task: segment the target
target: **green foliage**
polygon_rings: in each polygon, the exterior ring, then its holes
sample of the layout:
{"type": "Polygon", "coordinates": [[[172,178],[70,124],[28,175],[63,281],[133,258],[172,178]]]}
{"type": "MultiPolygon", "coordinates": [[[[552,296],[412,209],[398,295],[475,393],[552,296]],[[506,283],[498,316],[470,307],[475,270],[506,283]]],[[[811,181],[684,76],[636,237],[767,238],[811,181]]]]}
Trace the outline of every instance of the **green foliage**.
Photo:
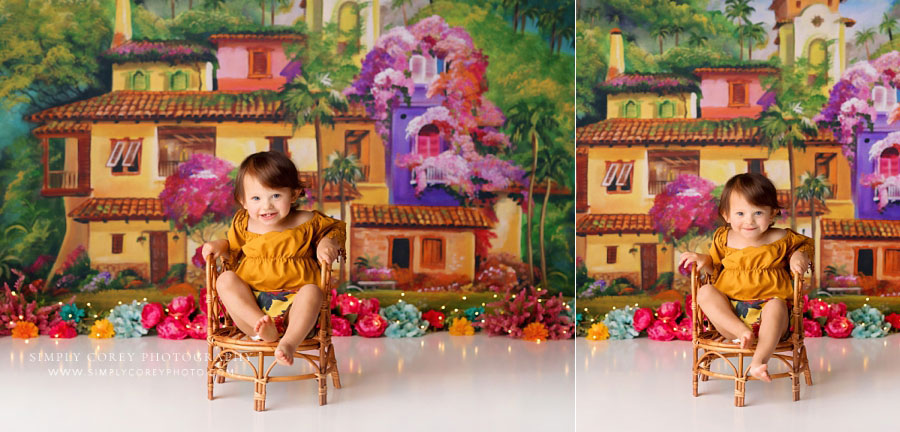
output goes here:
{"type": "Polygon", "coordinates": [[[662,70],[670,71],[679,75],[692,76],[695,69],[700,68],[723,67],[743,69],[767,67],[774,68],[779,66],[777,59],[765,60],[738,60],[723,52],[701,47],[678,47],[668,50],[658,61],[658,67],[662,70]]]}
{"type": "MultiPolygon", "coordinates": [[[[551,293],[562,292],[566,295],[570,295],[569,290],[574,288],[572,283],[575,279],[575,262],[573,254],[573,247],[575,243],[574,202],[572,195],[566,196],[551,196],[545,222],[545,248],[550,285],[548,289],[551,293]],[[556,270],[566,275],[568,282],[566,286],[554,285],[554,276],[552,276],[556,270]]],[[[542,202],[536,202],[533,216],[532,231],[532,238],[539,239],[539,225],[542,202]]],[[[525,241],[527,234],[527,227],[523,220],[521,253],[527,258],[525,241]]],[[[534,262],[539,264],[540,256],[539,248],[535,247],[533,253],[534,262]]],[[[522,214],[525,220],[526,215],[522,214]]]]}
{"type": "Polygon", "coordinates": [[[210,35],[224,33],[243,33],[272,35],[273,34],[307,34],[306,23],[300,22],[292,26],[265,26],[237,10],[230,8],[221,8],[212,10],[194,9],[177,15],[174,21],[170,20],[170,31],[172,36],[200,43],[207,43],[210,35]]]}
{"type": "Polygon", "coordinates": [[[185,263],[179,263],[171,266],[167,272],[160,280],[156,282],[161,288],[178,282],[184,282],[187,268],[185,263]]]}
{"type": "Polygon", "coordinates": [[[2,4],[3,17],[15,17],[0,19],[0,84],[0,104],[6,109],[21,103],[31,104],[36,108],[46,107],[66,102],[98,92],[106,86],[100,80],[101,69],[97,59],[98,55],[108,47],[111,39],[112,23],[104,12],[99,0],[73,2],[60,0],[38,2],[25,0],[4,0],[2,4]]]}
{"type": "Polygon", "coordinates": [[[651,287],[650,290],[652,292],[658,292],[671,289],[674,278],[674,272],[664,272],[659,275],[658,278],[651,287]]]}
{"type": "Polygon", "coordinates": [[[624,277],[620,277],[611,281],[602,294],[606,296],[632,295],[641,293],[641,291],[631,283],[631,281],[624,277]]]}
{"type": "Polygon", "coordinates": [[[171,20],[165,20],[149,11],[144,5],[132,5],[132,39],[166,40],[174,39],[170,29],[171,20]]]}

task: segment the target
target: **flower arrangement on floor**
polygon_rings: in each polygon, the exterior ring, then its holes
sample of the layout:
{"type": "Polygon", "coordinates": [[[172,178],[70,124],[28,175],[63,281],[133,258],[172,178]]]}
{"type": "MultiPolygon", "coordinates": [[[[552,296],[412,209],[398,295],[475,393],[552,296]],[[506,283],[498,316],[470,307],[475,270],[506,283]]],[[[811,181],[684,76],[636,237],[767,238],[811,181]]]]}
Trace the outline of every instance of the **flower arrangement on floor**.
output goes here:
{"type": "Polygon", "coordinates": [[[485,315],[483,325],[489,335],[505,335],[515,338],[522,338],[528,340],[567,339],[575,335],[575,327],[570,313],[572,308],[562,300],[562,295],[552,296],[542,288],[526,285],[521,288],[506,288],[501,300],[488,304],[493,310],[485,315]]]}
{"type": "MultiPolygon", "coordinates": [[[[629,339],[645,335],[651,339],[660,341],[683,340],[688,341],[692,339],[691,328],[691,296],[687,296],[683,308],[680,302],[665,302],[656,309],[627,306],[621,309],[615,308],[602,318],[588,315],[587,311],[576,315],[578,336],[583,336],[590,340],[600,340],[611,339],[618,340],[629,339]]],[[[803,328],[805,337],[820,337],[824,335],[834,338],[872,338],[883,337],[892,331],[900,331],[900,314],[894,313],[886,316],[879,310],[867,305],[849,312],[845,303],[829,303],[817,298],[810,299],[804,295],[803,314],[803,328]]]]}

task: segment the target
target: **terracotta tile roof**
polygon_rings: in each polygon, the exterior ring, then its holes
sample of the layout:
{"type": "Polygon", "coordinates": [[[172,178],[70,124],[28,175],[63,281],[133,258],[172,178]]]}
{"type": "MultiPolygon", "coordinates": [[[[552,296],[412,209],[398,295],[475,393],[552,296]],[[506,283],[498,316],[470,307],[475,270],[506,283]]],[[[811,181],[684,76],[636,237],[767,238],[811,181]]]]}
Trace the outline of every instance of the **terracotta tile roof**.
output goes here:
{"type": "MultiPolygon", "coordinates": [[[[132,121],[175,120],[215,121],[224,120],[263,121],[283,121],[282,103],[275,98],[275,93],[270,91],[248,92],[220,91],[195,91],[173,92],[151,91],[115,91],[100,96],[43,110],[31,116],[30,120],[37,123],[53,120],[132,121]]],[[[366,119],[365,108],[360,104],[353,104],[346,113],[341,114],[338,119],[366,119]]]]}
{"type": "Polygon", "coordinates": [[[221,41],[246,40],[284,41],[300,41],[305,40],[305,36],[301,34],[293,33],[267,34],[243,33],[235,33],[233,34],[214,34],[209,37],[209,40],[214,43],[221,41]]]}
{"type": "Polygon", "coordinates": [[[731,67],[704,67],[700,68],[694,69],[694,74],[700,75],[706,73],[752,73],[756,74],[763,73],[776,73],[779,71],[775,68],[767,67],[753,67],[749,68],[731,67]]]}
{"type": "Polygon", "coordinates": [[[86,201],[70,212],[68,216],[79,222],[117,220],[166,220],[160,200],[155,198],[91,198],[86,201]]]}
{"type": "Polygon", "coordinates": [[[578,128],[576,132],[577,143],[590,145],[605,144],[669,144],[692,143],[725,144],[757,144],[756,127],[744,127],[739,124],[731,122],[727,123],[700,119],[628,119],[619,118],[604,120],[596,123],[578,128]]]}
{"type": "MultiPolygon", "coordinates": [[[[577,145],[645,145],[676,144],[759,145],[759,140],[757,136],[758,127],[748,124],[742,124],[727,120],[693,119],[634,119],[617,118],[605,120],[576,129],[577,145]]],[[[810,139],[806,144],[819,145],[840,145],[831,130],[827,128],[821,128],[816,137],[810,139]]]]}
{"type": "Polygon", "coordinates": [[[91,131],[91,125],[89,122],[67,121],[51,121],[34,129],[32,133],[36,136],[59,134],[89,134],[91,131]]]}
{"type": "MultiPolygon", "coordinates": [[[[778,202],[783,208],[782,213],[788,215],[790,214],[790,190],[777,190],[778,202]]],[[[797,215],[798,216],[810,217],[809,204],[807,200],[799,200],[796,205],[797,215]]],[[[816,200],[814,204],[814,209],[817,215],[818,216],[829,213],[831,212],[826,205],[820,200],[816,200]]]]}
{"type": "Polygon", "coordinates": [[[441,228],[464,228],[487,229],[494,226],[480,209],[454,206],[423,206],[352,204],[351,209],[351,226],[370,227],[418,227],[441,228]]]}
{"type": "Polygon", "coordinates": [[[832,219],[824,218],[821,222],[823,238],[836,239],[874,239],[878,240],[887,239],[900,239],[900,220],[876,220],[854,219],[832,219]]]}
{"type": "Polygon", "coordinates": [[[645,214],[589,214],[584,216],[576,222],[576,234],[580,236],[592,235],[613,234],[653,233],[653,226],[649,215],[645,214]]]}

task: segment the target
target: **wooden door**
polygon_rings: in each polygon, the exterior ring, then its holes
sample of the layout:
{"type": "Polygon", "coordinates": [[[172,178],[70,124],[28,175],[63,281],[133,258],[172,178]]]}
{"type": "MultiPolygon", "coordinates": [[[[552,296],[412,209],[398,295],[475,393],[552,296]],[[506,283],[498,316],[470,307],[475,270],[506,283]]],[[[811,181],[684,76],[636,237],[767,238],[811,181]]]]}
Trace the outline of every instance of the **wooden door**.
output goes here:
{"type": "Polygon", "coordinates": [[[657,257],[656,244],[641,244],[641,289],[648,292],[657,279],[657,257]]]}
{"type": "Polygon", "coordinates": [[[165,276],[168,270],[168,259],[167,236],[167,232],[150,232],[150,278],[151,282],[157,282],[165,276]]]}

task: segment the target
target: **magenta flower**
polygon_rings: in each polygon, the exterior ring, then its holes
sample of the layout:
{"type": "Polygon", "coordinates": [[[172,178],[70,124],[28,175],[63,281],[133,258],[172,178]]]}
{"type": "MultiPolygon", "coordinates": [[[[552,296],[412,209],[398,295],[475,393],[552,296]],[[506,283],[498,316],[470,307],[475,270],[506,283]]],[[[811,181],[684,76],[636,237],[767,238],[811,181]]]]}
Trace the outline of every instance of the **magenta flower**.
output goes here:
{"type": "Polygon", "coordinates": [[[388,324],[385,318],[378,314],[366,314],[359,317],[356,323],[355,328],[358,334],[361,336],[369,338],[376,338],[382,336],[388,325],[388,324]]]}
{"type": "Polygon", "coordinates": [[[653,320],[653,313],[652,309],[648,308],[640,308],[635,311],[633,319],[633,324],[634,328],[638,333],[648,328],[651,324],[653,320]]]}
{"type": "Polygon", "coordinates": [[[657,310],[657,316],[660,320],[667,321],[675,322],[682,314],[682,308],[680,302],[664,302],[657,310]]]}
{"type": "Polygon", "coordinates": [[[376,298],[368,298],[359,300],[359,314],[361,315],[371,313],[377,314],[379,312],[380,308],[379,300],[376,298]]]}
{"type": "Polygon", "coordinates": [[[648,337],[652,340],[661,341],[670,341],[676,338],[674,329],[666,322],[662,320],[655,320],[647,330],[648,337]]]}
{"type": "Polygon", "coordinates": [[[207,316],[204,314],[197,314],[191,322],[187,328],[188,333],[191,338],[198,339],[206,339],[207,335],[207,316]]]}
{"type": "Polygon", "coordinates": [[[712,192],[716,186],[711,181],[689,174],[684,174],[667,184],[664,191],[656,195],[653,206],[649,212],[651,218],[654,222],[654,230],[663,235],[664,242],[675,244],[695,236],[702,236],[715,230],[718,218],[717,209],[718,203],[712,192]]]}
{"type": "Polygon", "coordinates": [[[51,326],[47,334],[52,338],[65,338],[63,339],[73,338],[77,336],[77,332],[75,328],[70,321],[66,321],[60,320],[51,326]]]}
{"type": "Polygon", "coordinates": [[[831,308],[829,304],[819,299],[811,299],[808,303],[808,307],[811,314],[813,318],[824,317],[828,317],[831,311],[831,308]]]}
{"type": "Polygon", "coordinates": [[[180,296],[174,298],[168,306],[168,311],[170,315],[180,318],[187,318],[195,309],[195,305],[193,296],[180,296]]]}
{"type": "Polygon", "coordinates": [[[803,327],[804,337],[809,337],[813,338],[822,336],[822,331],[821,327],[817,321],[804,318],[803,321],[803,327]]]}
{"type": "Polygon", "coordinates": [[[692,320],[690,316],[686,316],[680,320],[674,328],[674,332],[677,339],[681,340],[688,341],[692,340],[692,320]]]}
{"type": "Polygon", "coordinates": [[[360,314],[360,300],[353,296],[349,294],[339,294],[336,298],[336,303],[341,315],[356,314],[360,314]]]}
{"type": "Polygon", "coordinates": [[[828,318],[830,319],[838,317],[847,317],[847,308],[846,303],[840,302],[835,304],[831,304],[829,309],[828,318]]]}
{"type": "Polygon", "coordinates": [[[187,326],[186,322],[174,317],[170,315],[164,318],[161,323],[158,324],[156,328],[160,338],[166,339],[177,340],[186,338],[188,334],[187,326]]]}
{"type": "Polygon", "coordinates": [[[837,317],[828,320],[825,325],[825,330],[828,336],[834,338],[845,338],[849,337],[854,327],[854,323],[846,317],[837,317]]]}
{"type": "Polygon", "coordinates": [[[332,315],[332,335],[340,337],[352,336],[353,332],[353,328],[349,321],[345,318],[336,315],[332,315]]]}
{"type": "Polygon", "coordinates": [[[142,319],[141,317],[142,326],[147,329],[151,329],[159,323],[163,319],[164,311],[162,304],[158,303],[146,303],[142,310],[142,319]]]}

